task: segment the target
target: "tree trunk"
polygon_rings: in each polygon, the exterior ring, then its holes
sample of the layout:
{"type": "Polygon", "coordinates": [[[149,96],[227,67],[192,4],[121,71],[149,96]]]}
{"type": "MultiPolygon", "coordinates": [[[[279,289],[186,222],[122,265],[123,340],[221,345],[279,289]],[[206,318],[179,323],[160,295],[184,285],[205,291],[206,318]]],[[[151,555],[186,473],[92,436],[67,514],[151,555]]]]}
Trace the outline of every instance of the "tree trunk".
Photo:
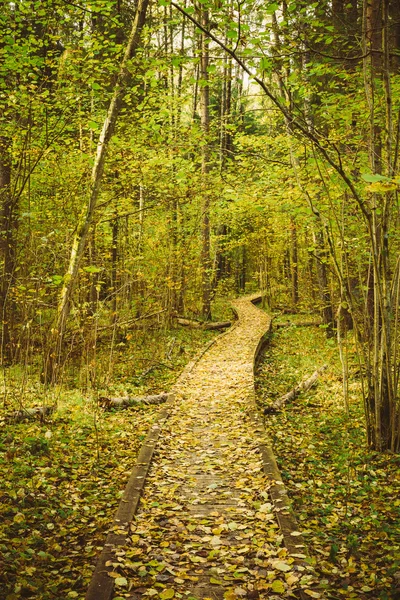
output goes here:
{"type": "Polygon", "coordinates": [[[343,33],[344,21],[344,0],[332,0],[332,18],[334,26],[338,33],[343,33]]]}
{"type": "Polygon", "coordinates": [[[12,317],[13,308],[9,298],[14,273],[15,263],[15,237],[16,221],[14,211],[14,204],[11,189],[11,163],[10,150],[11,140],[1,135],[0,140],[0,195],[1,209],[0,217],[1,221],[0,226],[0,244],[3,261],[0,288],[0,313],[2,326],[1,349],[1,364],[9,362],[12,355],[11,343],[12,317]]]}
{"type": "Polygon", "coordinates": [[[323,233],[320,228],[321,227],[318,222],[314,234],[314,238],[316,261],[316,265],[320,295],[322,306],[321,310],[323,323],[326,329],[326,336],[329,338],[333,337],[334,333],[333,331],[334,323],[333,309],[329,287],[328,275],[326,263],[328,255],[324,240],[323,233]]]}
{"type": "Polygon", "coordinates": [[[296,386],[289,392],[273,402],[271,406],[264,408],[264,414],[268,414],[282,409],[286,403],[293,401],[301,392],[309,391],[308,390],[315,385],[320,374],[321,374],[327,369],[327,365],[324,365],[318,369],[308,378],[304,380],[296,386]]]}
{"type": "Polygon", "coordinates": [[[400,69],[400,30],[399,7],[398,0],[390,0],[389,5],[389,13],[391,29],[392,35],[391,46],[397,53],[391,55],[391,66],[393,70],[398,73],[400,69]]]}
{"type": "Polygon", "coordinates": [[[297,231],[297,227],[294,217],[291,220],[291,240],[292,258],[291,262],[292,272],[292,303],[295,307],[299,300],[298,277],[298,250],[297,231]]]}
{"type": "Polygon", "coordinates": [[[116,213],[115,218],[112,222],[112,237],[111,260],[111,282],[112,304],[112,315],[111,319],[112,323],[115,323],[117,316],[118,301],[117,300],[117,273],[118,251],[118,243],[119,221],[118,216],[116,213]]]}
{"type": "Polygon", "coordinates": [[[238,250],[239,256],[238,255],[237,276],[237,286],[238,292],[245,292],[246,280],[246,266],[247,259],[246,252],[246,248],[243,244],[238,250]]]}
{"type": "Polygon", "coordinates": [[[225,242],[228,231],[226,225],[223,224],[218,227],[217,232],[217,244],[215,262],[215,281],[213,285],[213,289],[217,286],[218,282],[225,278],[227,275],[227,259],[225,247],[225,242]]]}
{"type": "MultiPolygon", "coordinates": [[[[232,103],[232,57],[225,55],[224,60],[223,75],[221,95],[220,122],[220,169],[222,173],[226,166],[226,160],[232,150],[232,135],[228,126],[231,115],[232,103]]],[[[224,223],[217,227],[217,242],[215,260],[215,270],[212,285],[212,292],[215,293],[218,282],[226,277],[227,265],[227,256],[223,246],[223,242],[227,234],[227,227],[224,223]]],[[[224,43],[228,43],[227,36],[224,43]]]]}
{"type": "Polygon", "coordinates": [[[228,127],[231,114],[232,104],[232,58],[229,56],[224,56],[224,63],[222,87],[221,100],[220,123],[220,164],[221,172],[224,168],[226,163],[226,159],[232,149],[232,135],[228,127]]]}
{"type": "Polygon", "coordinates": [[[64,277],[64,283],[60,295],[55,324],[52,329],[43,372],[43,378],[46,383],[55,383],[59,378],[59,370],[62,353],[63,339],[67,321],[70,312],[72,296],[78,275],[79,268],[86,244],[100,192],[100,188],[104,167],[109,142],[114,132],[123,97],[130,79],[128,64],[131,59],[135,55],[139,45],[149,0],[139,0],[134,21],[132,27],[125,52],[120,67],[113,93],[99,139],[91,179],[91,188],[88,202],[80,216],[72,246],[68,269],[64,277]]]}
{"type": "MultiPolygon", "coordinates": [[[[206,320],[211,320],[211,270],[210,247],[210,201],[208,181],[208,175],[210,171],[210,158],[209,135],[210,122],[209,107],[209,89],[208,78],[209,54],[208,39],[206,35],[201,33],[201,42],[200,78],[202,82],[200,95],[201,115],[201,125],[203,133],[202,162],[202,185],[203,189],[202,198],[202,246],[201,257],[202,279],[202,317],[206,320]]],[[[201,21],[204,27],[208,29],[208,11],[203,11],[201,17],[201,21]]]]}

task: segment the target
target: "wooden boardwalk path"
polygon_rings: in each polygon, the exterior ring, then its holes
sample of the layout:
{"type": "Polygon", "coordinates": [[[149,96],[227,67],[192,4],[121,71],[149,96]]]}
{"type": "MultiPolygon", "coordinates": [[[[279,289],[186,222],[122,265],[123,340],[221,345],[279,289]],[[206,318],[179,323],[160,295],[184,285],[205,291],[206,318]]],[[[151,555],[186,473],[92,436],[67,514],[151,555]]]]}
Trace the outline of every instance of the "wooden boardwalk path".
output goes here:
{"type": "MultiPolygon", "coordinates": [[[[240,319],[228,332],[218,337],[198,361],[187,367],[174,389],[175,399],[168,409],[168,417],[164,421],[136,515],[125,532],[126,542],[112,556],[108,548],[108,560],[98,567],[87,596],[88,600],[100,600],[121,597],[136,600],[143,597],[203,599],[268,598],[295,590],[307,570],[300,564],[303,550],[301,540],[296,534],[290,537],[295,527],[292,517],[286,512],[287,499],[273,460],[269,456],[254,406],[254,356],[261,340],[270,327],[270,319],[246,298],[233,303],[240,319]],[[104,593],[104,581],[115,583],[108,590],[104,593]]],[[[147,475],[136,472],[136,482],[147,475]]]]}

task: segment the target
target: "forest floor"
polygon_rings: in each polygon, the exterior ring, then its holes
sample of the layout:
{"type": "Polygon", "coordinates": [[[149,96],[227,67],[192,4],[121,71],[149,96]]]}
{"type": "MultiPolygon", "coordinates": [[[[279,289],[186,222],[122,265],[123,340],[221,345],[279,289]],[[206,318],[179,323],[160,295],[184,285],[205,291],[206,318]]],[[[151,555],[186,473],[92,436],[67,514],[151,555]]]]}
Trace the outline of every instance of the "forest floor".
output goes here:
{"type": "Polygon", "coordinates": [[[256,379],[259,406],[268,406],[325,363],[329,366],[320,377],[316,386],[286,406],[285,410],[266,416],[265,423],[282,476],[318,573],[325,597],[330,599],[395,600],[400,599],[400,456],[391,454],[380,454],[367,450],[358,367],[351,338],[348,342],[350,415],[346,415],[343,404],[342,373],[335,339],[327,340],[323,329],[316,327],[296,327],[296,321],[304,321],[304,315],[284,316],[273,323],[292,321],[292,326],[275,330],[262,358],[256,379]]]}
{"type": "MultiPolygon", "coordinates": [[[[0,493],[0,558],[2,571],[0,577],[0,598],[10,600],[33,598],[40,600],[83,599],[92,573],[92,566],[103,545],[105,536],[143,439],[160,410],[158,406],[143,406],[119,412],[104,412],[97,407],[96,393],[138,395],[169,390],[184,366],[215,334],[201,330],[136,330],[131,338],[120,342],[112,357],[104,350],[99,351],[97,369],[109,375],[107,389],[94,392],[81,383],[87,380],[88,365],[70,370],[68,384],[56,391],[59,409],[47,423],[33,422],[14,424],[5,422],[5,413],[23,402],[27,407],[43,403],[43,389],[29,370],[15,367],[6,369],[3,390],[5,408],[0,408],[0,473],[3,483],[0,493]]],[[[335,340],[326,340],[322,329],[291,326],[274,332],[258,372],[257,386],[260,406],[268,405],[324,363],[329,365],[316,387],[301,396],[279,413],[268,416],[265,423],[287,488],[314,561],[324,597],[331,599],[399,600],[400,549],[400,460],[398,456],[373,453],[366,449],[357,367],[349,344],[350,376],[350,416],[346,417],[343,407],[341,372],[335,340]]],[[[218,541],[230,535],[224,525],[245,543],[254,541],[244,524],[233,518],[212,527],[204,522],[198,530],[194,522],[183,524],[189,532],[207,539],[188,543],[213,546],[212,553],[219,549],[218,541]]],[[[227,435],[226,447],[222,442],[220,451],[230,451],[230,462],[240,469],[245,465],[230,436],[230,414],[217,411],[215,417],[227,435]]],[[[282,551],[275,523],[269,520],[267,510],[265,523],[269,525],[269,560],[285,563],[285,555],[273,556],[282,551]]],[[[290,588],[286,576],[275,577],[277,570],[270,568],[269,597],[284,598],[290,588]]],[[[158,571],[161,587],[156,587],[167,599],[171,593],[170,574],[158,571]]],[[[207,435],[199,433],[198,450],[210,468],[215,457],[208,455],[202,446],[207,435]]],[[[238,564],[232,573],[238,590],[243,589],[244,566],[238,564]]],[[[252,498],[259,513],[267,509],[268,498],[252,498]]],[[[208,483],[207,494],[212,498],[219,487],[215,478],[208,483]]],[[[141,584],[156,564],[137,571],[141,584]]],[[[250,479],[243,493],[249,498],[256,493],[250,479]]],[[[182,437],[195,447],[192,435],[186,425],[182,437]]],[[[204,548],[197,547],[198,566],[204,562],[204,548]]],[[[218,572],[218,564],[212,574],[215,581],[230,574],[218,572]]],[[[259,543],[266,530],[255,532],[254,544],[259,543]]],[[[170,434],[169,443],[180,446],[180,438],[170,434]]],[[[245,431],[242,442],[250,448],[252,443],[245,431]]],[[[192,408],[188,406],[186,424],[190,421],[192,408]]],[[[206,425],[210,417],[206,410],[203,417],[206,425]]],[[[282,320],[305,319],[299,315],[282,320]]],[[[148,505],[157,501],[145,496],[148,505]]],[[[139,556],[130,561],[143,564],[139,556]]],[[[245,414],[237,407],[243,423],[245,414]]]]}
{"type": "Polygon", "coordinates": [[[97,395],[122,396],[137,396],[169,390],[184,367],[216,334],[208,331],[179,329],[146,329],[134,331],[116,346],[111,356],[108,345],[99,346],[96,358],[98,373],[103,374],[103,386],[96,391],[86,386],[90,364],[74,361],[65,374],[66,383],[52,392],[50,397],[39,381],[37,365],[9,367],[3,372],[2,401],[0,411],[0,476],[2,483],[0,491],[0,598],[10,600],[29,598],[37,600],[56,600],[72,598],[83,598],[92,575],[91,563],[100,551],[142,442],[159,411],[159,406],[140,406],[123,411],[105,412],[98,407],[97,395]],[[57,411],[45,424],[38,421],[19,423],[6,422],[6,414],[22,405],[27,408],[55,401],[59,402],[57,411]]]}

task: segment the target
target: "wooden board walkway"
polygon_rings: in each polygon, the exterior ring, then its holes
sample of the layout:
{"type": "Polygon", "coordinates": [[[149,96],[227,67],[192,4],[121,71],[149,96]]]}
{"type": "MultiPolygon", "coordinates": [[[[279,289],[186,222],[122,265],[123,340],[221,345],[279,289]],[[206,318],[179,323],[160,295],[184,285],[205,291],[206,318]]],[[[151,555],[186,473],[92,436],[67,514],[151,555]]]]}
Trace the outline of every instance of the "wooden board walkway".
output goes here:
{"type": "Polygon", "coordinates": [[[161,415],[161,422],[153,428],[144,446],[86,597],[90,600],[156,598],[221,599],[281,597],[306,586],[312,576],[305,561],[304,546],[288,507],[288,499],[255,407],[254,386],[254,360],[263,337],[270,327],[270,319],[247,298],[233,303],[239,319],[231,329],[217,338],[199,359],[187,367],[173,390],[175,398],[161,415]],[[139,498],[146,477],[144,490],[137,510],[139,498]],[[152,455],[152,463],[148,476],[147,469],[152,455]]]}

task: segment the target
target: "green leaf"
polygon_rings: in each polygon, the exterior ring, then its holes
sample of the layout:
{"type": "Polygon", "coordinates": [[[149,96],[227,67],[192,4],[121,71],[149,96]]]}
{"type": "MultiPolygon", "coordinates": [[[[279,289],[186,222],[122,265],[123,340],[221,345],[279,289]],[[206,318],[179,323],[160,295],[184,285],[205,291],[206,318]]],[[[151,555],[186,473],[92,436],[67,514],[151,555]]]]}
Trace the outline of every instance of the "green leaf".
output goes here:
{"type": "Polygon", "coordinates": [[[61,284],[62,283],[64,278],[60,275],[52,275],[51,278],[52,284],[57,286],[61,284]]]}
{"type": "Polygon", "coordinates": [[[269,68],[271,64],[271,62],[269,58],[263,57],[260,61],[260,70],[264,71],[265,70],[269,68]]]}
{"type": "Polygon", "coordinates": [[[361,176],[363,180],[369,183],[373,183],[381,181],[390,181],[389,178],[379,174],[373,174],[365,173],[367,174],[362,174],[361,176]]]}
{"type": "Polygon", "coordinates": [[[280,593],[284,593],[285,591],[285,587],[281,580],[276,580],[274,581],[273,582],[271,588],[273,592],[280,593]]]}
{"type": "Polygon", "coordinates": [[[266,7],[266,13],[270,15],[274,13],[279,7],[278,3],[273,3],[266,7]]]}
{"type": "Polygon", "coordinates": [[[92,266],[83,267],[83,271],[84,271],[88,273],[100,273],[102,270],[102,268],[91,265],[92,266]]]}
{"type": "Polygon", "coordinates": [[[128,585],[128,582],[126,578],[124,577],[118,577],[116,578],[115,579],[115,584],[116,586],[125,587],[128,585]]]}
{"type": "Polygon", "coordinates": [[[161,600],[168,600],[175,597],[175,592],[172,588],[168,588],[159,594],[161,600]]]}

